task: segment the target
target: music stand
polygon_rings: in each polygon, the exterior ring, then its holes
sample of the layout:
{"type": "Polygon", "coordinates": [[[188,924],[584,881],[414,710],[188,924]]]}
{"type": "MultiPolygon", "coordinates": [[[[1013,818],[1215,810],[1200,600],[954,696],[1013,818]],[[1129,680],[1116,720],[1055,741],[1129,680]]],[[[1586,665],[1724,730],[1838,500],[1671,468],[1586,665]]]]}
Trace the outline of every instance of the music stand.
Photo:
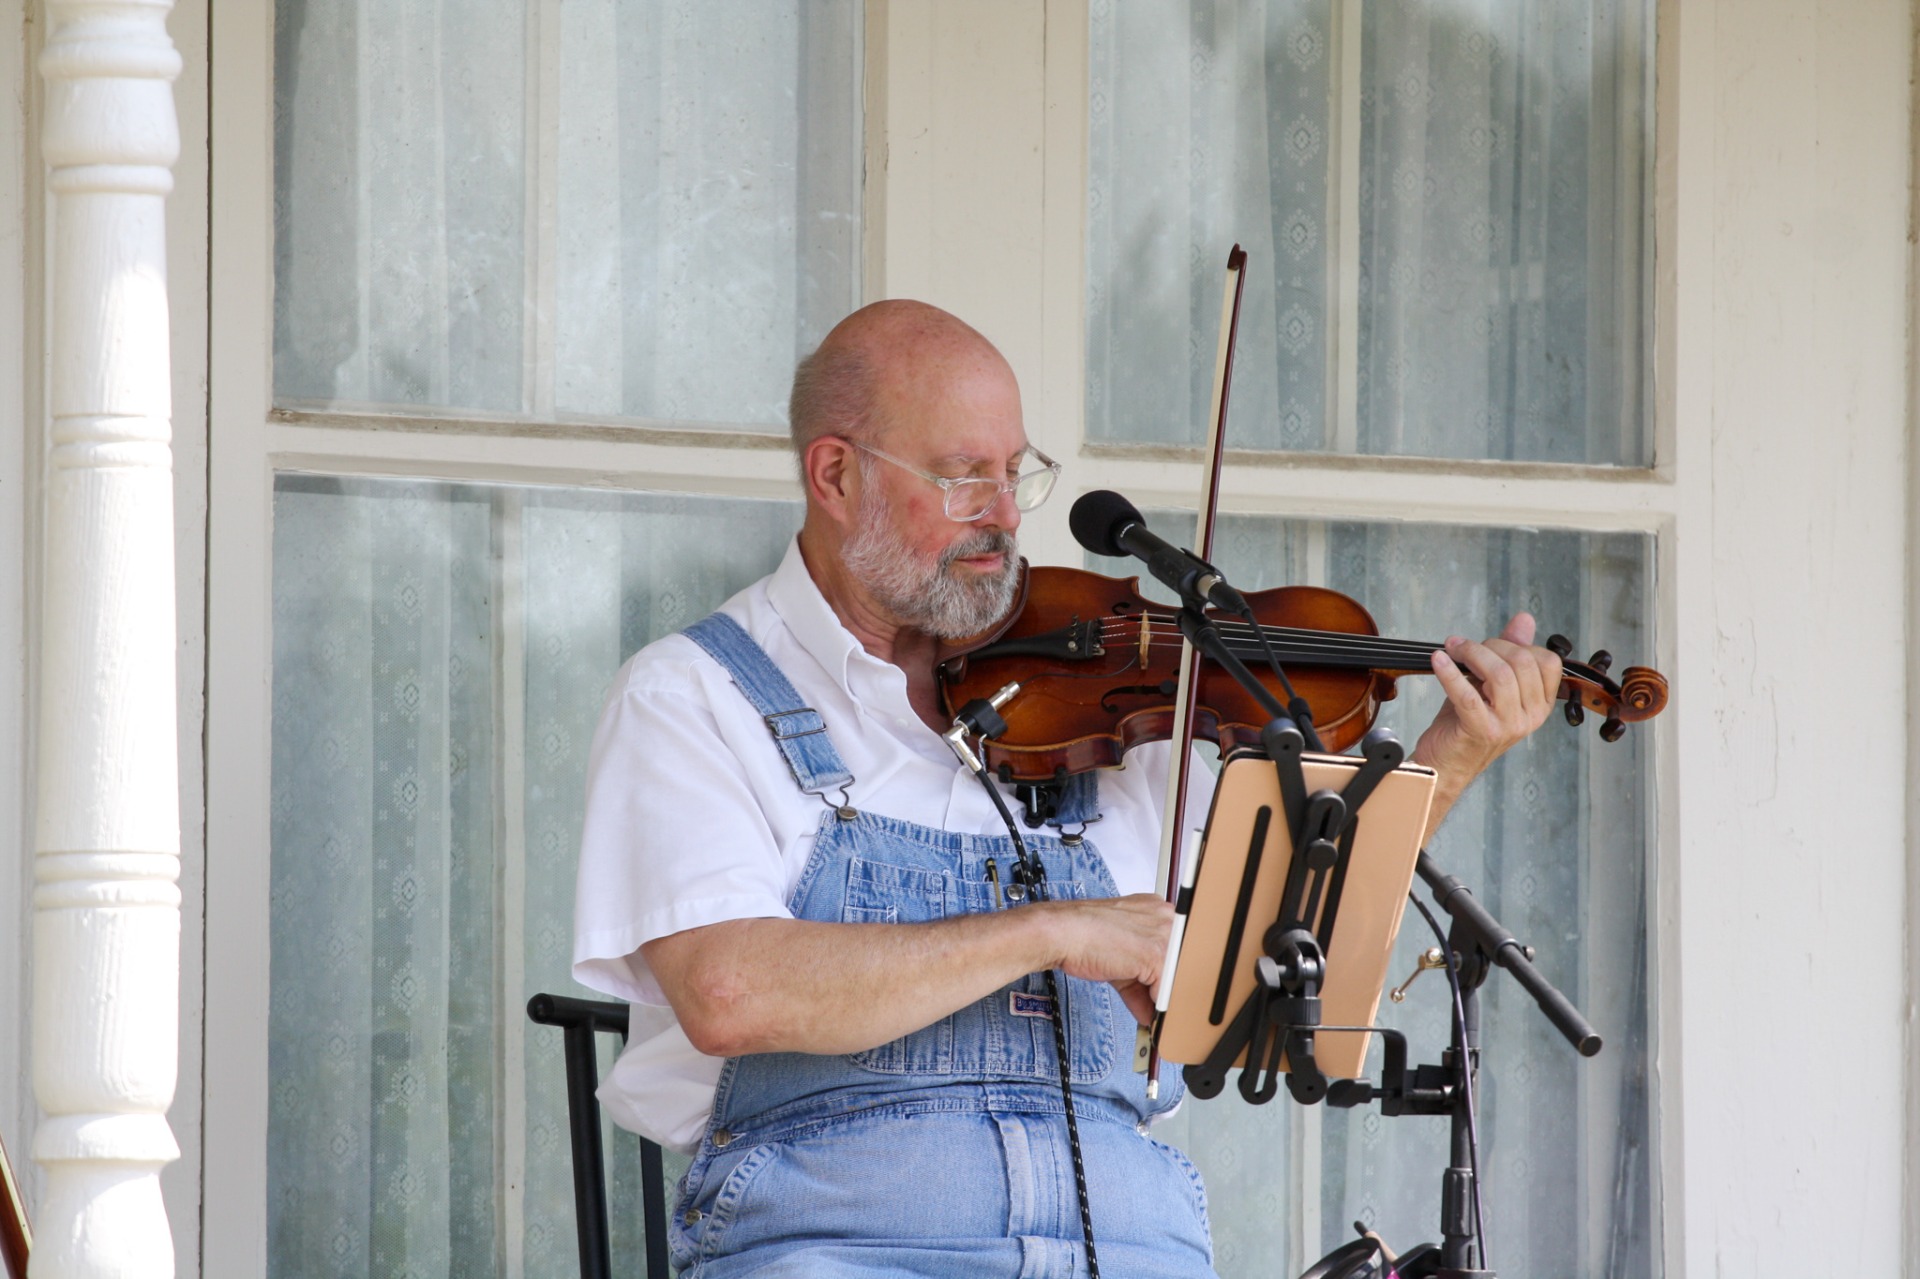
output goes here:
{"type": "Polygon", "coordinates": [[[1436,781],[1433,770],[1400,762],[1400,744],[1383,734],[1369,738],[1370,757],[1295,753],[1271,761],[1262,752],[1236,751],[1223,767],[1202,845],[1180,899],[1187,920],[1160,1040],[1163,1059],[1188,1065],[1187,1082],[1198,1097],[1215,1095],[1229,1068],[1245,1066],[1240,1089],[1250,1102],[1268,1100],[1284,1072],[1295,1098],[1309,1102],[1324,1096],[1326,1080],[1359,1078],[1415,865],[1436,781]]]}

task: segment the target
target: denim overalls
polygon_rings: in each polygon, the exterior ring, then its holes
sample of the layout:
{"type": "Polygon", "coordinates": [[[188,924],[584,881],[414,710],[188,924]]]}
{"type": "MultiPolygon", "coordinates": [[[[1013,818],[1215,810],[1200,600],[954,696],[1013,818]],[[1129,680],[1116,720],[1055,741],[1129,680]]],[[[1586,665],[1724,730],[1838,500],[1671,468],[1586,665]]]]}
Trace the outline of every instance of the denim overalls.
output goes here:
{"type": "MultiPolygon", "coordinates": [[[[728,1279],[735,1275],[1060,1277],[1087,1274],[1045,979],[1032,975],[902,1039],[851,1055],[763,1054],[728,1059],[721,1073],[708,1129],[681,1186],[669,1236],[675,1265],[694,1279],[728,1279]]],[[[1145,1135],[1147,1116],[1170,1109],[1181,1092],[1176,1082],[1153,1104],[1130,1065],[1135,1023],[1111,985],[1063,979],[1073,1088],[1100,1266],[1113,1279],[1213,1277],[1203,1189],[1186,1157],[1145,1135]]],[[[996,908],[985,860],[995,858],[1003,876],[1015,857],[1012,839],[946,831],[842,806],[826,808],[813,850],[789,903],[795,917],[814,921],[912,923],[996,908]]],[[[718,613],[685,632],[724,665],[743,694],[765,717],[802,790],[821,794],[851,781],[821,722],[742,627],[718,613]]],[[[1028,836],[1054,898],[1114,896],[1114,884],[1091,843],[1028,836]]],[[[1070,791],[1064,822],[1093,814],[1094,786],[1070,791]]]]}

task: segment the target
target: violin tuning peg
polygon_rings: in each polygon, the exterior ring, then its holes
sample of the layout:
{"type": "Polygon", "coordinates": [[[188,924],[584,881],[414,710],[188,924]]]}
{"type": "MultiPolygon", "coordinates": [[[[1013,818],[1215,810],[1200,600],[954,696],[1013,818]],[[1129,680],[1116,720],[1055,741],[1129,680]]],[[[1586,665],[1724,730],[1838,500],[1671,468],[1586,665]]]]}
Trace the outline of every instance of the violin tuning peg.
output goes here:
{"type": "Polygon", "coordinates": [[[1564,703],[1564,717],[1569,724],[1577,727],[1583,723],[1585,718],[1585,711],[1578,701],[1571,697],[1564,703]]]}
{"type": "Polygon", "coordinates": [[[1613,660],[1612,654],[1605,649],[1595,651],[1586,664],[1603,675],[1611,668],[1613,660]]]}
{"type": "Polygon", "coordinates": [[[1566,636],[1557,633],[1549,636],[1545,642],[1545,647],[1564,660],[1570,657],[1572,650],[1572,643],[1566,636]]]}
{"type": "Polygon", "coordinates": [[[1626,724],[1618,718],[1608,718],[1603,724],[1600,730],[1600,735],[1603,740],[1609,742],[1614,742],[1618,740],[1625,734],[1626,724]]]}

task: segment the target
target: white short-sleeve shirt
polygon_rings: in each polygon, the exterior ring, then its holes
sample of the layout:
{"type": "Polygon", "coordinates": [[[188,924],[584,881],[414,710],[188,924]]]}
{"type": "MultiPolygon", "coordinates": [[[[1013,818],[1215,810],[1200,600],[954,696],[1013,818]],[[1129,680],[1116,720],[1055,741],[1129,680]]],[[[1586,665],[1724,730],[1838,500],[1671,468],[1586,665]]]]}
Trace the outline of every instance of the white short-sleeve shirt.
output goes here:
{"type": "MultiPolygon", "coordinates": [[[[617,674],[592,744],[576,895],[573,975],[582,984],[633,1004],[629,1045],[601,1086],[599,1096],[614,1121],[677,1150],[695,1147],[707,1122],[723,1060],[698,1053],[685,1036],[639,951],[650,940],[729,919],[791,917],[787,906],[826,808],[821,797],[801,792],[762,719],[717,662],[693,641],[677,633],[643,648],[617,674]]],[[[853,779],[849,799],[857,807],[925,826],[1002,836],[1005,826],[980,785],[909,705],[904,672],[868,653],[838,619],[811,579],[795,540],[777,570],[722,606],[770,656],[806,704],[818,711],[853,779]]],[[[1086,831],[1123,894],[1154,890],[1169,746],[1159,742],[1134,749],[1123,767],[1100,774],[1100,819],[1086,831]]],[[[1210,801],[1211,773],[1196,768],[1188,825],[1199,826],[1210,801]]]]}

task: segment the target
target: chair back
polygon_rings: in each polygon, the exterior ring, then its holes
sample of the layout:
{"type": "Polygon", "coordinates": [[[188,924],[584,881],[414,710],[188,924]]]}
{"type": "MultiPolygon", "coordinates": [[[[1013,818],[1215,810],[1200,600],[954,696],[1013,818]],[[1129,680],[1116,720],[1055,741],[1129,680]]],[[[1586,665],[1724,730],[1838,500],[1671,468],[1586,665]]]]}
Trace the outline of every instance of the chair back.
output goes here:
{"type": "MultiPolygon", "coordinates": [[[[595,1039],[597,1033],[617,1033],[624,1042],[629,1028],[629,1009],[625,1004],[541,993],[530,998],[527,1008],[531,1021],[563,1029],[581,1279],[612,1279],[611,1254],[603,1142],[597,1098],[598,1062],[595,1039]]],[[[636,1138],[640,1143],[647,1279],[670,1279],[666,1241],[666,1191],[661,1147],[648,1139],[636,1138]]]]}

